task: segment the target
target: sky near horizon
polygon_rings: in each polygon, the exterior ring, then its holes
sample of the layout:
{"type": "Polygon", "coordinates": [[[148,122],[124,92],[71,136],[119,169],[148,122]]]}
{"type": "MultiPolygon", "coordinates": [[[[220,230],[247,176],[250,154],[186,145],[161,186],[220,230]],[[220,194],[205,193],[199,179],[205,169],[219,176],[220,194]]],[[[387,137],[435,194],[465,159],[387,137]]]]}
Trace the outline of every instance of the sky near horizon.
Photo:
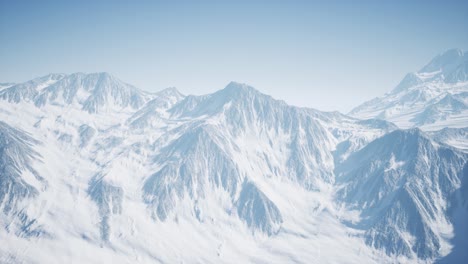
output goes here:
{"type": "Polygon", "coordinates": [[[246,83],[265,93],[294,105],[305,106],[327,111],[338,110],[345,113],[365,101],[384,94],[398,84],[407,72],[417,71],[434,57],[450,48],[468,49],[468,1],[273,1],[88,1],[49,1],[0,0],[0,82],[20,82],[51,73],[96,72],[109,72],[124,81],[145,90],[156,91],[169,87],[176,87],[185,94],[207,94],[223,88],[231,81],[246,83]]]}

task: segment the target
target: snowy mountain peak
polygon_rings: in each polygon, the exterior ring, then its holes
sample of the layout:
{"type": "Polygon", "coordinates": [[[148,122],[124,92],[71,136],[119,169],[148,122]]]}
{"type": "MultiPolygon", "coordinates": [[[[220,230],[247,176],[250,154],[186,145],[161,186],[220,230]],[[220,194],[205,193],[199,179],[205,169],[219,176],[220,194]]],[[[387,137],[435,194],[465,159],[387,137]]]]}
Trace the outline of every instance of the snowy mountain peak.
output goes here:
{"type": "Polygon", "coordinates": [[[65,74],[48,74],[48,75],[36,78],[26,82],[13,85],[11,85],[0,91],[0,98],[1,98],[10,102],[18,103],[21,101],[33,101],[34,99],[42,89],[51,85],[65,77],[65,74]]]}
{"type": "Polygon", "coordinates": [[[66,75],[67,74],[59,73],[52,73],[47,75],[41,78],[51,80],[53,80],[57,81],[65,77],[66,75]]]}
{"type": "Polygon", "coordinates": [[[223,89],[211,94],[199,96],[187,96],[181,103],[176,105],[173,109],[170,110],[173,114],[187,117],[188,116],[192,116],[190,117],[205,115],[209,114],[210,115],[222,112],[228,108],[231,109],[238,109],[242,108],[244,112],[251,112],[253,109],[247,109],[252,107],[251,102],[256,100],[257,103],[262,105],[279,102],[271,97],[260,92],[248,85],[235,82],[231,82],[223,89]]]}
{"type": "Polygon", "coordinates": [[[169,87],[157,92],[158,97],[159,96],[167,97],[171,97],[180,99],[185,97],[185,95],[180,92],[176,87],[169,87]]]}
{"type": "Polygon", "coordinates": [[[47,105],[55,105],[75,107],[86,111],[90,113],[96,113],[102,110],[115,110],[119,111],[128,108],[133,109],[137,109],[150,99],[148,94],[122,81],[110,74],[105,72],[98,73],[74,73],[69,75],[61,74],[52,74],[6,88],[0,91],[0,97],[10,102],[18,103],[23,101],[28,102],[33,102],[38,107],[43,107],[47,105]]]}
{"type": "Polygon", "coordinates": [[[446,72],[452,70],[457,67],[462,63],[467,61],[468,57],[466,52],[460,49],[451,49],[437,56],[433,59],[425,66],[418,73],[429,73],[441,71],[442,72],[446,72]]]}
{"type": "Polygon", "coordinates": [[[223,89],[215,93],[217,96],[221,98],[225,98],[230,100],[256,96],[259,95],[264,95],[251,86],[248,85],[243,83],[240,83],[232,81],[223,89]]]}
{"type": "Polygon", "coordinates": [[[392,92],[394,94],[407,90],[409,88],[426,83],[433,82],[438,82],[453,83],[467,81],[468,71],[468,53],[460,49],[451,49],[433,58],[426,66],[425,66],[417,72],[408,73],[392,92]]]}
{"type": "Polygon", "coordinates": [[[254,88],[244,83],[234,82],[236,81],[232,81],[223,89],[231,91],[242,91],[255,90],[254,88]]]}

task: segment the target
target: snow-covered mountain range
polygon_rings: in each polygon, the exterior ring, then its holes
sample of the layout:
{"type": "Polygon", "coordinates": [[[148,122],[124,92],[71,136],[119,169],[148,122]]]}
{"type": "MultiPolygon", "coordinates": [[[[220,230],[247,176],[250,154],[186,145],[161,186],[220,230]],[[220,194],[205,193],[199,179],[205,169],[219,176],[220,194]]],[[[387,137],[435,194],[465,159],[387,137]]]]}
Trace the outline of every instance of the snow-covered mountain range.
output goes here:
{"type": "Polygon", "coordinates": [[[327,263],[460,262],[467,257],[468,217],[468,153],[466,100],[463,96],[467,87],[466,53],[453,49],[436,58],[419,72],[408,77],[388,95],[354,109],[351,116],[291,106],[262,93],[247,85],[233,82],[215,93],[201,96],[184,95],[172,87],[156,93],[144,92],[106,73],[52,74],[20,84],[0,83],[0,262],[5,263],[140,263],[208,262],[327,263]],[[416,123],[416,117],[432,107],[444,114],[444,118],[432,116],[416,123]],[[412,94],[427,94],[431,96],[412,98],[412,94]]]}

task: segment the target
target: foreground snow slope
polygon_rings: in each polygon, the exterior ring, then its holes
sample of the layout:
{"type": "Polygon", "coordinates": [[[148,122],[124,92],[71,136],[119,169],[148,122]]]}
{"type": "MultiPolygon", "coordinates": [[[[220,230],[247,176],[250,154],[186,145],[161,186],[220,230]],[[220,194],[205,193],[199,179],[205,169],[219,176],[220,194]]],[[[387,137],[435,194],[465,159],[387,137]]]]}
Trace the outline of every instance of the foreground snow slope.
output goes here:
{"type": "Polygon", "coordinates": [[[2,169],[0,191],[2,215],[0,261],[9,263],[26,262],[52,263],[75,262],[97,263],[202,262],[260,262],[339,263],[343,261],[356,262],[432,261],[466,245],[458,240],[458,226],[466,211],[466,153],[445,143],[465,144],[462,131],[428,134],[416,130],[402,131],[391,123],[380,120],[360,120],[340,114],[290,106],[244,84],[234,83],[212,94],[200,96],[184,96],[173,87],[154,94],[143,92],[106,73],[80,74],[50,75],[22,84],[16,84],[0,90],[0,133],[2,169]],[[388,205],[399,200],[399,208],[388,205]],[[382,236],[390,232],[392,237],[382,236]]]}

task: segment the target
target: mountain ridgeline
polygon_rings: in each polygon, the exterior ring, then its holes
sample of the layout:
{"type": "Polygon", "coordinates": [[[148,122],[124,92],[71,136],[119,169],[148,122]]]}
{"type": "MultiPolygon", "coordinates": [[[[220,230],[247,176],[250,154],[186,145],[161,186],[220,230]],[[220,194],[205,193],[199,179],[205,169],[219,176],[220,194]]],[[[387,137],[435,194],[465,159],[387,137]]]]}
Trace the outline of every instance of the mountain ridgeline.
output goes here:
{"type": "Polygon", "coordinates": [[[3,83],[0,92],[0,199],[1,219],[0,234],[5,245],[0,251],[0,260],[15,262],[55,262],[59,259],[66,261],[98,262],[102,259],[122,263],[134,261],[151,262],[227,262],[234,257],[245,262],[266,262],[274,258],[281,262],[334,262],[346,256],[352,262],[438,261],[461,262],[465,257],[468,211],[468,146],[466,131],[467,56],[464,51],[450,50],[434,59],[417,73],[410,74],[389,94],[360,106],[347,115],[291,106],[262,93],[247,85],[233,82],[215,93],[201,96],[184,95],[172,87],[155,93],[144,92],[106,73],[52,74],[20,84],[3,83]],[[70,247],[82,248],[90,254],[77,254],[70,247]],[[419,109],[410,115],[406,109],[419,109]],[[28,249],[28,255],[16,248],[28,249]],[[93,260],[83,255],[99,256],[93,260]]]}

